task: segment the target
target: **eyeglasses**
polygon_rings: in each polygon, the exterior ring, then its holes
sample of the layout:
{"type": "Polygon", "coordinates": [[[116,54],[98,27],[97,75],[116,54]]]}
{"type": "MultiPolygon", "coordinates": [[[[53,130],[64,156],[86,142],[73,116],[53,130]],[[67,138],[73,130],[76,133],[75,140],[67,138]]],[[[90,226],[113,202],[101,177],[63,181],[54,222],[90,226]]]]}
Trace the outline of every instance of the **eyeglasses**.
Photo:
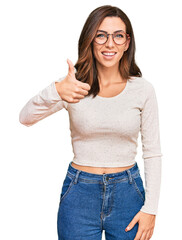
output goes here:
{"type": "Polygon", "coordinates": [[[117,31],[112,34],[108,34],[107,32],[100,30],[98,30],[94,39],[95,42],[99,44],[105,44],[107,41],[109,37],[109,35],[113,35],[112,36],[113,41],[118,45],[121,45],[125,43],[129,38],[130,40],[130,38],[129,34],[128,34],[121,30],[122,31],[117,31]]]}

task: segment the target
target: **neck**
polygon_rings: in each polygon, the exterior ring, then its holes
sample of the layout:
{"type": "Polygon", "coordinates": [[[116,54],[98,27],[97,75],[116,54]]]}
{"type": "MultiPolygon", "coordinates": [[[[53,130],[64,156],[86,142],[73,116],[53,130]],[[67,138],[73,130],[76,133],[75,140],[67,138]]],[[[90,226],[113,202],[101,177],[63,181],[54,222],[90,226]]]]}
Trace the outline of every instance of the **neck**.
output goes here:
{"type": "Polygon", "coordinates": [[[106,67],[99,64],[97,64],[98,77],[99,85],[105,87],[103,86],[108,86],[118,81],[123,82],[123,80],[120,73],[119,69],[119,65],[117,64],[111,67],[106,67]]]}

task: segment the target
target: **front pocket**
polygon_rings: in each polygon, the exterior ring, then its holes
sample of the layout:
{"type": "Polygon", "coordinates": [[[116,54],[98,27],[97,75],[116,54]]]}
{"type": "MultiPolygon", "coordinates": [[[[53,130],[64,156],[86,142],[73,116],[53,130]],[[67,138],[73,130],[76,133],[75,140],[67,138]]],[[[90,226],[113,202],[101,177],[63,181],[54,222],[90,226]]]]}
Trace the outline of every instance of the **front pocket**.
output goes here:
{"type": "Polygon", "coordinates": [[[73,185],[74,181],[74,177],[71,177],[67,172],[67,174],[64,180],[62,187],[60,198],[60,204],[63,200],[68,194],[74,184],[73,185]]]}
{"type": "Polygon", "coordinates": [[[134,188],[138,194],[138,195],[144,204],[145,198],[145,190],[143,185],[143,181],[141,177],[142,176],[140,176],[135,178],[133,177],[132,176],[133,182],[133,184],[134,188]]]}

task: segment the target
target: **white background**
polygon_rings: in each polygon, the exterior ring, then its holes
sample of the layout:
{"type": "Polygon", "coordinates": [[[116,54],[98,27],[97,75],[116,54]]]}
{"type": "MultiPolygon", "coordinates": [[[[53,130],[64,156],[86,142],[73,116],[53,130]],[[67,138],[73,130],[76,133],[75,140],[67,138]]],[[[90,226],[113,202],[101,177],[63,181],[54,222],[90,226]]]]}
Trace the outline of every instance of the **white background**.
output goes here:
{"type": "MultiPolygon", "coordinates": [[[[128,15],[133,27],[136,44],[136,61],[142,72],[144,77],[154,85],[158,99],[161,137],[161,144],[163,156],[162,181],[158,214],[156,218],[156,224],[152,240],[171,239],[179,239],[181,232],[182,197],[181,192],[181,148],[181,105],[182,99],[181,86],[181,44],[182,40],[180,18],[181,10],[180,1],[131,1],[77,1],[43,1],[39,0],[23,1],[6,1],[0,3],[0,28],[1,32],[0,57],[0,77],[1,81],[0,96],[1,115],[0,133],[1,139],[0,162],[0,239],[7,240],[13,239],[24,240],[49,240],[57,239],[57,230],[56,226],[59,197],[62,185],[69,163],[73,157],[69,127],[68,112],[64,109],[48,117],[29,128],[19,123],[19,112],[28,100],[53,81],[67,74],[68,68],[66,60],[68,57],[75,64],[78,56],[77,51],[78,40],[85,21],[90,12],[101,5],[110,4],[120,8],[128,15]]],[[[143,175],[143,164],[140,137],[139,138],[138,153],[136,159],[143,175]]]]}

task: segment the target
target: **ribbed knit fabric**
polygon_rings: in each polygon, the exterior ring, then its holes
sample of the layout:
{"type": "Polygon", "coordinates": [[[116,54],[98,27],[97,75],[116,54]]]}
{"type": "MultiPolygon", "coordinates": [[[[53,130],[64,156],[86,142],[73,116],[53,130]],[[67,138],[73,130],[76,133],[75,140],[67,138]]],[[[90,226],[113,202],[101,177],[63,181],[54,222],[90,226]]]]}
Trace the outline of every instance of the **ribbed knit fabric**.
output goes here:
{"type": "MultiPolygon", "coordinates": [[[[137,153],[137,141],[139,132],[141,132],[142,149],[144,162],[145,184],[145,202],[140,211],[152,214],[157,214],[160,191],[161,179],[161,158],[162,156],[160,142],[158,107],[155,91],[153,85],[143,77],[132,77],[132,79],[128,79],[127,83],[123,91],[119,94],[113,97],[102,97],[97,95],[94,99],[93,96],[86,96],[77,103],[69,103],[63,100],[58,93],[54,81],[44,89],[40,91],[26,103],[20,113],[19,118],[20,122],[26,126],[31,126],[52,114],[64,108],[68,111],[70,123],[70,128],[74,157],[72,161],[80,165],[98,167],[122,167],[129,166],[135,163],[135,157],[137,153]]],[[[64,76],[55,82],[61,81],[67,76],[64,76]]]]}

